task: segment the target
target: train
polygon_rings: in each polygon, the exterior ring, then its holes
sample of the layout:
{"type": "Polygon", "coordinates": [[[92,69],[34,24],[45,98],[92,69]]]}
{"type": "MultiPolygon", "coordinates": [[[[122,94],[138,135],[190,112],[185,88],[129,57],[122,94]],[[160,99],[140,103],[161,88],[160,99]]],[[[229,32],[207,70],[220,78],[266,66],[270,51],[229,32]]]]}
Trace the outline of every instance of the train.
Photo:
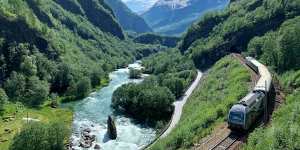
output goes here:
{"type": "Polygon", "coordinates": [[[237,103],[232,106],[228,114],[227,123],[228,121],[228,127],[231,129],[237,130],[237,129],[246,131],[247,130],[255,123],[262,114],[264,112],[264,108],[267,107],[268,95],[271,89],[272,83],[272,78],[271,74],[266,66],[262,64],[254,58],[250,57],[246,57],[246,65],[248,66],[255,72],[259,75],[259,78],[252,91],[249,93],[237,103]]]}

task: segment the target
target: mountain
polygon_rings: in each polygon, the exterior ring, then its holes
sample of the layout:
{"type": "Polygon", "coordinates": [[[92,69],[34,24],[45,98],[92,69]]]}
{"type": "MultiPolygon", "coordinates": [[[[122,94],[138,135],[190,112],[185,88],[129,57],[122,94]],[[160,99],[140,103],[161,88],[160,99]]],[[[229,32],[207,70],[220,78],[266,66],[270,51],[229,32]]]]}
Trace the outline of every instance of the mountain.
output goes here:
{"type": "Polygon", "coordinates": [[[277,94],[282,92],[284,96],[280,98],[273,98],[268,96],[268,110],[272,111],[272,117],[266,126],[257,127],[254,131],[250,133],[246,143],[241,146],[246,150],[261,149],[296,149],[299,147],[300,135],[299,129],[300,125],[299,109],[300,105],[300,31],[300,0],[231,0],[231,3],[222,11],[211,12],[206,14],[196,23],[191,26],[183,37],[179,45],[182,54],[188,58],[192,58],[195,65],[202,70],[208,70],[207,78],[204,78],[198,90],[194,91],[195,95],[190,98],[183,111],[184,118],[180,121],[174,130],[166,137],[156,142],[151,149],[193,149],[199,146],[197,142],[201,141],[209,135],[223,123],[222,117],[226,118],[230,106],[246,95],[247,92],[238,96],[250,80],[245,75],[249,75],[246,70],[242,72],[239,68],[243,68],[236,59],[231,59],[237,62],[235,65],[231,61],[227,62],[223,60],[229,58],[231,53],[240,53],[245,56],[251,56],[267,66],[272,74],[274,87],[276,89],[267,94],[273,95],[276,91],[277,94]],[[227,103],[225,98],[232,100],[232,104],[227,103]],[[232,94],[238,97],[227,96],[225,94],[232,94]],[[273,105],[278,105],[276,110],[273,110],[273,105]],[[244,83],[238,84],[243,79],[244,83]],[[218,108],[219,104],[225,105],[218,108]],[[205,104],[205,109],[200,108],[205,104]],[[209,114],[206,118],[204,114],[209,114]],[[216,120],[222,120],[220,123],[216,120]],[[243,85],[240,87],[235,85],[243,85]],[[214,91],[212,95],[210,91],[214,91]],[[200,110],[199,112],[193,110],[200,110]]]}
{"type": "Polygon", "coordinates": [[[121,25],[124,30],[135,31],[133,32],[141,33],[148,32],[152,32],[152,30],[147,24],[144,20],[144,19],[139,16],[131,11],[121,0],[105,0],[105,1],[112,9],[115,14],[117,19],[121,25]]]}
{"type": "Polygon", "coordinates": [[[141,14],[145,12],[154,5],[157,0],[122,0],[132,11],[138,14],[141,14]]]}
{"type": "Polygon", "coordinates": [[[219,9],[224,7],[228,2],[228,0],[160,0],[155,3],[155,5],[142,15],[142,16],[154,31],[159,33],[173,35],[178,35],[182,33],[196,20],[206,11],[214,9],[219,9]]]}
{"type": "Polygon", "coordinates": [[[151,53],[156,50],[156,46],[137,44],[127,39],[112,10],[103,0],[11,0],[7,1],[1,1],[0,12],[0,88],[4,89],[10,100],[15,101],[19,101],[31,106],[40,106],[50,93],[77,99],[90,92],[88,87],[96,87],[101,83],[100,81],[108,77],[108,73],[117,68],[125,65],[134,60],[151,53]],[[85,88],[80,90],[80,86],[85,88]],[[28,93],[24,91],[33,91],[28,93]]]}

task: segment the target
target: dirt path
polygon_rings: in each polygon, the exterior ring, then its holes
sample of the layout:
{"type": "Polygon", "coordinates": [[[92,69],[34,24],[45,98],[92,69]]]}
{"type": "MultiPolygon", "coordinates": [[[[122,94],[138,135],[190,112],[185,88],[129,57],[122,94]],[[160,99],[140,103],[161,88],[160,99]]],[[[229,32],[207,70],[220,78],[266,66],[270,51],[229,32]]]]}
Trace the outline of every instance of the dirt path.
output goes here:
{"type": "Polygon", "coordinates": [[[197,76],[196,78],[190,86],[189,89],[185,92],[184,96],[177,101],[173,103],[174,107],[175,107],[174,112],[172,117],[171,122],[169,126],[165,132],[159,137],[162,138],[163,138],[167,136],[173,129],[179,121],[181,117],[182,113],[183,107],[194,90],[200,82],[201,77],[202,79],[203,74],[198,69],[197,72],[197,76]]]}

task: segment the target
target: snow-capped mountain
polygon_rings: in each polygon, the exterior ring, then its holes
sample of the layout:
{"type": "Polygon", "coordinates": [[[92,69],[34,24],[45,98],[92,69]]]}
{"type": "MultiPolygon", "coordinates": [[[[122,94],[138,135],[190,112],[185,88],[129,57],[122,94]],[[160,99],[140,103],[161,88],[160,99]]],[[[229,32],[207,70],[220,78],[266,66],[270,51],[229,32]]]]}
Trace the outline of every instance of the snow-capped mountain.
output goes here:
{"type": "Polygon", "coordinates": [[[132,11],[138,14],[144,13],[145,12],[153,6],[158,0],[122,0],[132,11]]]}
{"type": "Polygon", "coordinates": [[[170,35],[178,35],[184,32],[187,28],[189,26],[196,20],[204,13],[209,10],[220,9],[224,8],[229,2],[229,0],[158,0],[149,10],[141,15],[151,27],[157,32],[170,35]]]}
{"type": "Polygon", "coordinates": [[[158,3],[157,1],[153,7],[167,6],[168,7],[171,9],[181,9],[188,6],[190,1],[191,0],[159,0],[158,3]]]}

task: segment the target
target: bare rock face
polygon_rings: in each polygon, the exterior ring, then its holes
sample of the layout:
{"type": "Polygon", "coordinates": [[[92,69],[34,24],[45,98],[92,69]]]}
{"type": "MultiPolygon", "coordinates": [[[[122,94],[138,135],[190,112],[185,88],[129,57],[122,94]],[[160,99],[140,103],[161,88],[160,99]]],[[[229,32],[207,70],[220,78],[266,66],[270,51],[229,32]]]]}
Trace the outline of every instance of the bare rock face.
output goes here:
{"type": "Polygon", "coordinates": [[[115,123],[111,116],[108,116],[107,124],[108,126],[107,133],[109,138],[112,139],[116,139],[117,137],[117,132],[116,128],[115,123]]]}

